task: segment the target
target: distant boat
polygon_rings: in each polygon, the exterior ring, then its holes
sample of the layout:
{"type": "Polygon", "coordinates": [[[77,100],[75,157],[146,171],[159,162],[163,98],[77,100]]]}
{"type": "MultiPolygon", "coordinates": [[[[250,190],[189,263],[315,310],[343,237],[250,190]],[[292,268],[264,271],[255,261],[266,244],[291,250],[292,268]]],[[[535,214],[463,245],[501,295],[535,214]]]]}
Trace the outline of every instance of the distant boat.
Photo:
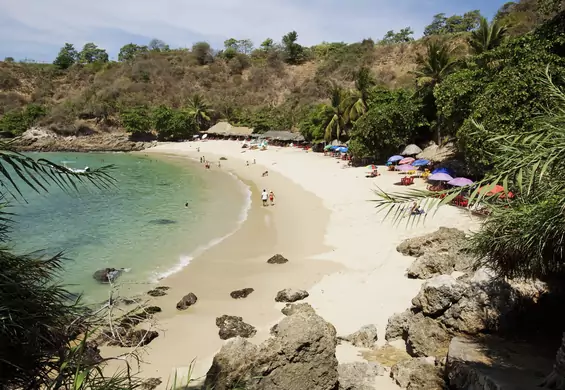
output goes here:
{"type": "Polygon", "coordinates": [[[71,168],[67,166],[67,163],[74,163],[74,161],[63,161],[61,162],[63,165],[64,169],[72,173],[86,173],[90,171],[90,169],[87,165],[85,168],[71,168]]]}

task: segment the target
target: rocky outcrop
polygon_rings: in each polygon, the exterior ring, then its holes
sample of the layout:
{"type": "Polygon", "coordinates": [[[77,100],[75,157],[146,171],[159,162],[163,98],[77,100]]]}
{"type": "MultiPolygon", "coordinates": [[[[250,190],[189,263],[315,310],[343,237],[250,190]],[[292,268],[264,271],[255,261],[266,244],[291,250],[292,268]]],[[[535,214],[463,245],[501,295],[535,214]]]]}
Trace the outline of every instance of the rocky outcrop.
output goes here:
{"type": "Polygon", "coordinates": [[[224,315],[217,318],[216,321],[216,325],[220,328],[219,333],[220,339],[226,340],[231,338],[238,337],[248,338],[253,337],[256,333],[256,329],[252,325],[248,324],[243,321],[242,317],[224,315]]]}
{"type": "Polygon", "coordinates": [[[391,370],[391,376],[400,387],[411,390],[443,390],[445,387],[445,381],[442,367],[436,364],[435,358],[415,358],[402,361],[394,365],[391,370]]]}
{"type": "Polygon", "coordinates": [[[301,303],[293,304],[287,303],[284,308],[281,309],[282,314],[289,316],[298,312],[304,311],[306,312],[315,313],[315,312],[311,305],[307,303],[301,303]]]}
{"type": "Polygon", "coordinates": [[[338,368],[339,382],[339,390],[376,390],[375,381],[376,377],[385,375],[386,371],[382,366],[374,362],[355,362],[353,363],[339,364],[338,368]]]}
{"type": "Polygon", "coordinates": [[[385,340],[390,341],[402,338],[402,339],[406,339],[409,326],[411,321],[414,316],[414,312],[409,309],[401,313],[395,314],[389,318],[386,329],[385,336],[385,340]]]}
{"type": "Polygon", "coordinates": [[[412,319],[408,329],[406,343],[407,351],[411,356],[418,357],[425,357],[432,356],[437,357],[446,355],[451,337],[449,333],[442,324],[432,319],[419,314],[412,319]]]}
{"type": "Polygon", "coordinates": [[[338,364],[335,354],[337,341],[335,328],[309,309],[297,311],[283,319],[278,325],[276,334],[258,347],[238,337],[225,344],[214,358],[212,366],[206,376],[205,387],[217,390],[226,390],[241,387],[247,390],[335,390],[338,386],[338,364]]]}
{"type": "Polygon", "coordinates": [[[436,316],[443,313],[462,298],[464,292],[466,287],[463,283],[458,283],[456,279],[448,275],[441,275],[425,283],[422,287],[419,293],[412,301],[413,306],[421,310],[425,315],[432,316],[436,316]]]}
{"type": "Polygon", "coordinates": [[[289,289],[285,289],[278,292],[275,298],[275,302],[286,302],[290,303],[307,298],[309,295],[308,291],[303,290],[289,289]]]}
{"type": "Polygon", "coordinates": [[[100,283],[104,284],[113,282],[122,274],[123,270],[124,269],[109,268],[105,268],[97,271],[93,273],[93,278],[100,283]]]}
{"type": "Polygon", "coordinates": [[[176,307],[178,311],[179,310],[185,310],[196,303],[197,302],[197,298],[195,294],[194,293],[190,293],[186,295],[177,303],[176,307]]]}
{"type": "Polygon", "coordinates": [[[245,298],[251,294],[255,290],[252,288],[243,288],[245,289],[236,290],[231,292],[230,295],[232,298],[236,299],[240,299],[245,298]]]}
{"type": "Polygon", "coordinates": [[[468,254],[465,249],[465,243],[466,237],[465,233],[457,229],[441,227],[438,231],[427,235],[406,240],[397,247],[398,251],[405,255],[416,257],[416,259],[408,269],[406,274],[411,278],[425,279],[444,274],[450,274],[454,271],[467,271],[471,269],[474,261],[473,257],[468,254]]]}
{"type": "Polygon", "coordinates": [[[267,260],[267,263],[272,264],[283,264],[288,262],[288,259],[279,254],[276,254],[267,260]]]}
{"type": "Polygon", "coordinates": [[[374,347],[378,339],[377,334],[377,329],[375,325],[366,325],[357,331],[347,336],[338,337],[341,340],[348,341],[353,345],[360,348],[370,348],[374,347]]]}

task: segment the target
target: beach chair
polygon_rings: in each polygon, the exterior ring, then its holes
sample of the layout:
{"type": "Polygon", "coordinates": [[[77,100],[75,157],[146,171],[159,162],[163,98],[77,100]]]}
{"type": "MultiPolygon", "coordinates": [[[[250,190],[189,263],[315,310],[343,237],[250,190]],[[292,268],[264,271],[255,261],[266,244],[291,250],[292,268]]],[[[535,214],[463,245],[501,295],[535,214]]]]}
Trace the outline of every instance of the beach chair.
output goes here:
{"type": "Polygon", "coordinates": [[[412,171],[408,171],[407,174],[410,175],[415,175],[416,173],[416,171],[414,170],[410,170],[412,171]]]}

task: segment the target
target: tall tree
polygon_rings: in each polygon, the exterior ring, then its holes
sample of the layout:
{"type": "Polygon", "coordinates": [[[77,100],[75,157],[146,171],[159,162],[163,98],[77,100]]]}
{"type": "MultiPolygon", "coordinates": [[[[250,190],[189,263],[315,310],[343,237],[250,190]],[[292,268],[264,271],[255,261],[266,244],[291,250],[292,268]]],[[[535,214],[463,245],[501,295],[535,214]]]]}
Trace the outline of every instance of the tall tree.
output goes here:
{"type": "Polygon", "coordinates": [[[210,115],[212,111],[203,96],[199,94],[195,94],[188,100],[188,110],[196,126],[197,131],[201,131],[210,121],[210,115]]]}
{"type": "Polygon", "coordinates": [[[159,52],[169,51],[170,49],[169,45],[168,45],[163,41],[159,39],[154,38],[149,42],[148,46],[149,50],[159,52]]]}
{"type": "Polygon", "coordinates": [[[89,42],[84,45],[82,50],[79,54],[79,61],[82,63],[96,63],[94,62],[103,63],[108,62],[108,55],[105,49],[99,48],[95,43],[89,42]]]}
{"type": "Polygon", "coordinates": [[[327,112],[330,113],[325,124],[325,140],[328,142],[332,141],[333,137],[340,141],[342,135],[346,133],[347,117],[346,113],[347,109],[348,92],[337,84],[332,82],[329,89],[330,99],[330,105],[327,105],[328,109],[327,112]]]}
{"type": "Polygon", "coordinates": [[[414,40],[412,36],[415,32],[409,27],[401,29],[398,33],[392,30],[388,31],[380,42],[384,44],[392,44],[410,42],[414,40]]]}
{"type": "Polygon", "coordinates": [[[367,105],[370,88],[375,85],[375,81],[370,72],[370,69],[366,67],[362,67],[355,75],[355,90],[350,95],[346,104],[346,117],[348,121],[355,121],[367,112],[367,105]]]}
{"type": "Polygon", "coordinates": [[[442,13],[434,15],[432,23],[425,28],[424,33],[425,36],[438,35],[444,33],[445,29],[445,25],[447,18],[445,14],[446,13],[442,13]]]}
{"type": "Polygon", "coordinates": [[[474,54],[480,54],[498,47],[503,41],[507,32],[507,29],[498,19],[494,19],[489,25],[487,18],[481,17],[480,21],[480,25],[478,29],[472,32],[469,42],[474,54]]]}
{"type": "Polygon", "coordinates": [[[196,59],[199,65],[205,65],[213,62],[214,60],[212,55],[212,51],[209,43],[205,42],[195,42],[192,47],[192,52],[196,59]]]}
{"type": "Polygon", "coordinates": [[[145,53],[149,50],[147,46],[144,45],[142,46],[132,43],[130,43],[123,46],[120,50],[118,56],[118,61],[122,62],[127,61],[131,61],[137,56],[141,54],[145,53]]]}
{"type": "Polygon", "coordinates": [[[301,45],[297,43],[298,35],[296,31],[293,31],[283,36],[282,41],[284,47],[285,55],[285,59],[287,63],[292,64],[298,64],[303,61],[304,57],[304,49],[301,45]]]}
{"type": "Polygon", "coordinates": [[[78,53],[74,47],[74,45],[69,43],[65,43],[64,47],[60,51],[53,63],[56,66],[60,69],[67,69],[77,62],[78,58],[78,53]]]}

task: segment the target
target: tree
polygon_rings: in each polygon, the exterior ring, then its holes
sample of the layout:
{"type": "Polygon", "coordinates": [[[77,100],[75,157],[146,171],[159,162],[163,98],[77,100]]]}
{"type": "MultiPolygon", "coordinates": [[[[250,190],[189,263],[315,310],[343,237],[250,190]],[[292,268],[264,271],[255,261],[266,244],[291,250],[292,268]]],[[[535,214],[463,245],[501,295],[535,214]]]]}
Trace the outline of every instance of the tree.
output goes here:
{"type": "Polygon", "coordinates": [[[375,81],[371,75],[369,68],[363,66],[355,75],[355,91],[351,92],[345,113],[348,121],[354,122],[366,113],[370,87],[371,88],[375,85],[375,81]]]}
{"type": "Polygon", "coordinates": [[[331,142],[334,138],[340,140],[341,136],[346,133],[346,127],[348,123],[346,114],[347,108],[348,92],[341,87],[334,83],[331,83],[329,90],[331,104],[327,106],[326,112],[330,113],[324,126],[325,130],[324,131],[325,135],[324,137],[327,142],[331,142]]]}
{"type": "Polygon", "coordinates": [[[167,45],[164,41],[154,38],[149,42],[148,47],[149,51],[162,52],[168,51],[170,50],[169,45],[167,45]]]}
{"type": "Polygon", "coordinates": [[[5,57],[4,62],[11,63],[13,63],[15,61],[13,57],[5,57]]]}
{"type": "Polygon", "coordinates": [[[483,17],[480,12],[479,10],[475,10],[467,12],[463,15],[462,29],[462,32],[468,32],[476,30],[480,25],[481,20],[483,17]]]}
{"type": "Polygon", "coordinates": [[[327,104],[319,104],[310,108],[305,118],[299,123],[298,128],[300,129],[300,133],[304,136],[307,141],[311,141],[318,142],[324,140],[325,136],[325,128],[328,118],[333,115],[333,111],[327,104]]]}
{"type": "Polygon", "coordinates": [[[77,62],[78,58],[78,54],[76,50],[73,45],[69,43],[65,43],[64,47],[60,51],[53,63],[56,66],[60,69],[67,69],[77,62]]]}
{"type": "Polygon", "coordinates": [[[206,42],[198,42],[192,45],[192,52],[196,59],[199,65],[205,65],[213,62],[213,58],[210,45],[206,42]]]}
{"type": "Polygon", "coordinates": [[[142,135],[147,133],[151,130],[153,125],[150,111],[144,105],[139,107],[132,108],[124,110],[120,114],[120,121],[123,127],[130,133],[135,136],[142,135]]]}
{"type": "Polygon", "coordinates": [[[481,17],[480,21],[480,25],[478,29],[472,32],[469,42],[474,54],[480,54],[498,47],[503,41],[507,32],[507,28],[495,19],[489,24],[487,18],[481,17]]]}
{"type": "Polygon", "coordinates": [[[127,61],[131,61],[137,56],[141,54],[145,53],[149,50],[147,46],[142,46],[132,43],[130,43],[123,46],[120,50],[118,56],[118,61],[123,62],[127,61]]]}
{"type": "Polygon", "coordinates": [[[304,59],[304,49],[301,45],[297,43],[298,35],[296,31],[293,31],[283,36],[282,41],[284,48],[285,58],[285,62],[295,65],[301,63],[304,59]]]}
{"type": "Polygon", "coordinates": [[[431,24],[426,27],[424,31],[424,36],[436,35],[443,34],[445,31],[445,25],[447,18],[445,14],[444,13],[440,13],[435,15],[433,20],[431,24]]]}
{"type": "Polygon", "coordinates": [[[32,127],[37,124],[38,120],[47,114],[47,109],[43,106],[35,104],[29,104],[22,110],[13,110],[6,113],[0,118],[0,131],[3,132],[10,133],[13,135],[20,135],[32,127]]]}
{"type": "Polygon", "coordinates": [[[166,106],[160,105],[154,109],[152,115],[154,127],[158,133],[158,138],[161,140],[177,140],[186,139],[196,132],[196,128],[193,116],[189,110],[176,110],[166,106]]]}
{"type": "Polygon", "coordinates": [[[195,94],[189,99],[187,108],[189,112],[196,127],[196,131],[202,131],[211,120],[210,115],[212,111],[203,96],[199,94],[195,94]]]}
{"type": "Polygon", "coordinates": [[[106,50],[100,48],[94,43],[90,42],[85,44],[82,50],[79,54],[79,61],[82,63],[103,63],[108,62],[108,55],[106,50]]]}
{"type": "Polygon", "coordinates": [[[273,39],[269,38],[266,38],[261,44],[261,49],[265,51],[268,51],[273,49],[274,47],[274,43],[273,39]]]}
{"type": "Polygon", "coordinates": [[[414,39],[412,36],[414,33],[410,26],[402,29],[397,33],[392,30],[388,31],[380,42],[383,44],[393,44],[409,42],[413,41],[414,39]]]}

